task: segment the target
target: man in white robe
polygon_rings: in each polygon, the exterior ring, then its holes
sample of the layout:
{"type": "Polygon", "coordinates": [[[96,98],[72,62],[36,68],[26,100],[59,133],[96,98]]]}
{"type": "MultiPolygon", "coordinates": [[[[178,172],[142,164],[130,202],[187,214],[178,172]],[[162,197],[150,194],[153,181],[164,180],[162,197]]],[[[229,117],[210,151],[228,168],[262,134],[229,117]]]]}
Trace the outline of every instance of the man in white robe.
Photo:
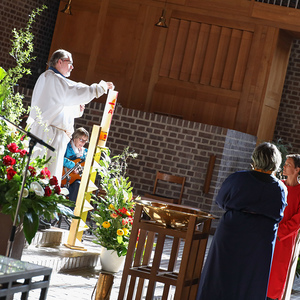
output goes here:
{"type": "Polygon", "coordinates": [[[101,81],[99,84],[95,83],[90,86],[82,83],[75,82],[66,78],[70,76],[70,74],[74,67],[71,53],[61,49],[54,52],[49,61],[49,69],[40,75],[34,87],[31,103],[31,110],[27,122],[30,128],[30,132],[38,137],[48,144],[55,148],[55,153],[37,143],[32,157],[43,156],[46,154],[47,158],[52,157],[48,166],[52,176],[56,176],[60,184],[62,174],[64,155],[67,145],[74,130],[74,119],[78,117],[82,116],[85,104],[89,103],[95,98],[99,98],[101,95],[106,94],[108,89],[113,89],[114,85],[110,82],[101,81]]]}

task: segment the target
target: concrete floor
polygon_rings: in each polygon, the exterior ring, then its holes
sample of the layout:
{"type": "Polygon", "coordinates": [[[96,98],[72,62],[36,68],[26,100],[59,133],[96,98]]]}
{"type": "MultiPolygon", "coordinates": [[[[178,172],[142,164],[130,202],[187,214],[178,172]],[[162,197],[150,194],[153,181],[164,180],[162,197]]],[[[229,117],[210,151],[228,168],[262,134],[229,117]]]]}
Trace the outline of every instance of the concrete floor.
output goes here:
{"type": "MultiPolygon", "coordinates": [[[[64,251],[70,251],[64,246],[49,248],[38,248],[31,246],[28,248],[24,249],[22,260],[51,267],[53,269],[49,286],[47,300],[86,300],[95,299],[95,290],[101,268],[100,261],[97,259],[93,259],[94,267],[82,267],[73,269],[72,267],[65,269],[61,267],[61,264],[57,263],[56,260],[61,261],[61,257],[70,256],[64,251]]],[[[89,253],[99,254],[102,248],[92,242],[92,236],[87,234],[83,236],[83,241],[82,245],[86,248],[89,253]]],[[[117,300],[122,274],[122,270],[115,274],[113,286],[110,297],[111,300],[117,300]]],[[[295,278],[291,300],[300,300],[300,278],[295,278]]],[[[34,290],[29,293],[29,300],[35,300],[39,299],[40,290],[34,290]]],[[[161,299],[162,290],[162,286],[156,286],[155,295],[153,299],[161,299]]],[[[76,251],[72,256],[80,257],[80,255],[85,256],[84,251],[76,251]]],[[[173,299],[174,289],[170,291],[169,300],[173,299]]],[[[19,295],[15,295],[14,299],[21,299],[19,295]]],[[[208,249],[212,238],[209,238],[208,249]]],[[[161,258],[167,262],[167,255],[166,258],[161,258]]]]}

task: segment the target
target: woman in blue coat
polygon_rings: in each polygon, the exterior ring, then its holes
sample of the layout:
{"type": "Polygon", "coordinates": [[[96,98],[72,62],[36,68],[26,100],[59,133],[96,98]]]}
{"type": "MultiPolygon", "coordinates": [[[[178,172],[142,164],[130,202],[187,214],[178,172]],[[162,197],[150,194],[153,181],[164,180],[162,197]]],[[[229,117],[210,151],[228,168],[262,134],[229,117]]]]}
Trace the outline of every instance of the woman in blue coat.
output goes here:
{"type": "Polygon", "coordinates": [[[214,236],[207,259],[202,272],[196,300],[266,300],[268,281],[278,224],[282,218],[286,202],[286,187],[272,174],[278,170],[281,163],[281,155],[276,146],[270,143],[263,143],[256,147],[252,155],[253,170],[237,172],[231,175],[224,181],[216,199],[217,203],[225,212],[220,221],[214,236]]]}

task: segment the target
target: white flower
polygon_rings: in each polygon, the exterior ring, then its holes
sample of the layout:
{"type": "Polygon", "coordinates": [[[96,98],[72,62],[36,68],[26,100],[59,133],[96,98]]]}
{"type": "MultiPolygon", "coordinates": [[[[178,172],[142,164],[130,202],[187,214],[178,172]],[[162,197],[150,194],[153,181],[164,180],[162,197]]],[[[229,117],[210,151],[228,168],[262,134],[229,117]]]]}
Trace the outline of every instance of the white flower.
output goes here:
{"type": "Polygon", "coordinates": [[[66,196],[69,194],[69,190],[68,189],[63,187],[64,188],[61,188],[60,194],[66,196]]]}
{"type": "Polygon", "coordinates": [[[34,191],[37,196],[39,196],[43,197],[45,193],[43,187],[37,182],[32,182],[30,185],[30,190],[34,191]]]}
{"type": "Polygon", "coordinates": [[[24,188],[23,191],[22,197],[24,198],[28,197],[29,193],[28,189],[26,188],[24,188]]]}
{"type": "Polygon", "coordinates": [[[28,149],[29,147],[29,140],[25,139],[21,141],[22,144],[24,149],[28,149]]]}
{"type": "Polygon", "coordinates": [[[50,184],[49,183],[49,179],[45,178],[46,179],[39,179],[40,182],[46,185],[50,184]]]}
{"type": "MultiPolygon", "coordinates": [[[[23,192],[22,198],[27,198],[29,194],[29,192],[27,188],[25,188],[24,187],[23,192]]],[[[20,191],[18,193],[20,196],[20,191]]]]}
{"type": "Polygon", "coordinates": [[[2,144],[0,147],[0,155],[4,155],[4,152],[5,148],[2,144]]]}

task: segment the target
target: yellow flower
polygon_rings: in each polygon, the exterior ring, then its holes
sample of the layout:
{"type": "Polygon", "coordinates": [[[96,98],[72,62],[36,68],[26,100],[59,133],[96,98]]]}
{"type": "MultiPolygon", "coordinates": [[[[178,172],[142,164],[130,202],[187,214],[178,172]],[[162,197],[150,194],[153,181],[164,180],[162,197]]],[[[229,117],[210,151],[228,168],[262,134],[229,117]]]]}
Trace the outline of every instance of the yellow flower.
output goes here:
{"type": "Polygon", "coordinates": [[[108,221],[104,221],[102,224],[103,227],[105,228],[109,228],[111,225],[108,221]]]}
{"type": "Polygon", "coordinates": [[[128,235],[129,231],[127,228],[124,228],[122,229],[125,235],[128,235]]]}
{"type": "Polygon", "coordinates": [[[110,209],[115,209],[115,208],[112,203],[111,205],[110,203],[109,208],[110,209]]]}
{"type": "Polygon", "coordinates": [[[118,229],[117,231],[117,235],[122,236],[124,235],[124,231],[122,229],[118,229]]]}

